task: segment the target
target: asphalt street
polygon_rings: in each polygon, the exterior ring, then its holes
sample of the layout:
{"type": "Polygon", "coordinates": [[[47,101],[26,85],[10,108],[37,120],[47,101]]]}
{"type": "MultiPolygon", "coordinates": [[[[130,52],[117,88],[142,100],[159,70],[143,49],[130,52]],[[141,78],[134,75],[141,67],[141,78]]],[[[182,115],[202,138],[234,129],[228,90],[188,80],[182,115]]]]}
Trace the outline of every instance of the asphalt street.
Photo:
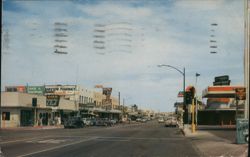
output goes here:
{"type": "Polygon", "coordinates": [[[165,128],[163,123],[159,123],[155,121],[144,123],[142,123],[119,125],[112,127],[90,127],[78,129],[62,129],[40,130],[17,130],[19,131],[11,130],[1,130],[1,151],[5,157],[23,156],[46,157],[44,156],[57,157],[124,157],[167,157],[175,156],[184,157],[193,157],[200,156],[196,148],[192,146],[191,142],[183,136],[179,129],[175,128],[165,128]]]}

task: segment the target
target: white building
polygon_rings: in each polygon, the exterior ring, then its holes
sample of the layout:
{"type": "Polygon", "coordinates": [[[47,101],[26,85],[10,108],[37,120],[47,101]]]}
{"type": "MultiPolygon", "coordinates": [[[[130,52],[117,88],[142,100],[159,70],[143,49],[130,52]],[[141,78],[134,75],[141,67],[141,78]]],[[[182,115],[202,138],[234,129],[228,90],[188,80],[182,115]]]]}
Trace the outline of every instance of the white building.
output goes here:
{"type": "Polygon", "coordinates": [[[41,125],[54,125],[53,121],[54,121],[56,116],[62,118],[61,116],[71,112],[79,110],[78,109],[78,108],[73,101],[62,99],[59,100],[58,106],[48,106],[47,100],[46,96],[25,93],[15,92],[1,92],[1,124],[1,128],[10,127],[28,126],[41,125]],[[33,99],[37,99],[35,104],[33,99]]]}

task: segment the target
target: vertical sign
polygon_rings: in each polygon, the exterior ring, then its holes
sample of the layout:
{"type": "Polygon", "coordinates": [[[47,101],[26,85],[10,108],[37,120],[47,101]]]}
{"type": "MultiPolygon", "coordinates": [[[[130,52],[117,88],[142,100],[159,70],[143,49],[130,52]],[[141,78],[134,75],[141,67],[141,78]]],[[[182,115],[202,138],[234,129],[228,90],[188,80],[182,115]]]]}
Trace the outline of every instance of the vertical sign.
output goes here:
{"type": "Polygon", "coordinates": [[[235,92],[236,96],[236,100],[246,100],[246,88],[242,87],[244,88],[236,88],[235,90],[236,94],[235,92]]]}
{"type": "Polygon", "coordinates": [[[50,106],[54,107],[59,105],[60,96],[56,95],[47,95],[46,98],[46,106],[50,106]]]}

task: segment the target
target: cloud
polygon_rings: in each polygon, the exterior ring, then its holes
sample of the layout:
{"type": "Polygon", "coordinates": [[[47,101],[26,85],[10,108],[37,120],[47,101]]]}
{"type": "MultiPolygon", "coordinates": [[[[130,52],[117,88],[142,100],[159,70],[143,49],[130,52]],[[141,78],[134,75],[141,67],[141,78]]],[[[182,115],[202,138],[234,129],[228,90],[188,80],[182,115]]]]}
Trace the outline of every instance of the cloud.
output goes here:
{"type": "Polygon", "coordinates": [[[215,0],[217,1],[209,0],[204,0],[200,1],[194,0],[184,1],[186,0],[179,0],[181,1],[177,1],[174,3],[175,7],[182,10],[182,9],[186,10],[184,9],[199,11],[211,11],[215,10],[220,9],[222,5],[225,5],[225,1],[223,0],[215,0]]]}
{"type": "Polygon", "coordinates": [[[126,5],[118,4],[114,4],[110,2],[102,2],[104,3],[100,3],[97,5],[79,5],[77,8],[81,10],[84,13],[88,14],[88,15],[93,17],[100,18],[106,17],[111,18],[109,17],[124,19],[133,19],[133,20],[137,19],[146,18],[152,14],[151,10],[148,8],[142,7],[138,7],[135,9],[126,5]]]}
{"type": "Polygon", "coordinates": [[[102,84],[113,87],[114,91],[121,91],[125,97],[130,97],[128,103],[137,103],[149,107],[150,104],[158,109],[172,111],[174,102],[179,99],[175,96],[182,88],[182,75],[173,69],[155,67],[159,64],[169,64],[181,69],[186,68],[186,84],[195,84],[194,74],[198,72],[202,74],[199,78],[200,90],[212,84],[213,77],[222,74],[229,74],[233,82],[238,83],[243,82],[243,38],[243,12],[236,12],[243,7],[243,1],[207,1],[172,1],[157,3],[132,2],[120,1],[116,2],[110,1],[91,3],[74,3],[70,1],[63,1],[62,3],[46,1],[28,1],[11,3],[21,8],[17,11],[13,9],[3,10],[3,20],[9,30],[10,38],[10,49],[11,55],[3,55],[2,71],[3,75],[2,80],[3,85],[34,83],[32,84],[77,83],[91,88],[96,84],[102,84]],[[113,52],[109,53],[105,51],[105,55],[98,55],[93,47],[93,39],[94,24],[109,24],[118,22],[130,22],[132,29],[131,46],[132,53],[113,52]],[[60,55],[54,54],[54,22],[63,21],[68,23],[68,40],[67,44],[69,55],[60,55]],[[216,36],[218,41],[218,54],[211,55],[209,45],[211,22],[217,22],[216,36]]]}

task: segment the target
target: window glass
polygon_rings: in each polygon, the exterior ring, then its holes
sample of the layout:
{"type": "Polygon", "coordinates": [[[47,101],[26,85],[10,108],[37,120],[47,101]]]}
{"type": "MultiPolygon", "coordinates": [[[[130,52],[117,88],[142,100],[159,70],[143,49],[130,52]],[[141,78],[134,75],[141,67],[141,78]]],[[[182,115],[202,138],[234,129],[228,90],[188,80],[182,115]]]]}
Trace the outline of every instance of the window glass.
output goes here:
{"type": "Polygon", "coordinates": [[[10,112],[2,112],[2,120],[10,120],[10,112]]]}

